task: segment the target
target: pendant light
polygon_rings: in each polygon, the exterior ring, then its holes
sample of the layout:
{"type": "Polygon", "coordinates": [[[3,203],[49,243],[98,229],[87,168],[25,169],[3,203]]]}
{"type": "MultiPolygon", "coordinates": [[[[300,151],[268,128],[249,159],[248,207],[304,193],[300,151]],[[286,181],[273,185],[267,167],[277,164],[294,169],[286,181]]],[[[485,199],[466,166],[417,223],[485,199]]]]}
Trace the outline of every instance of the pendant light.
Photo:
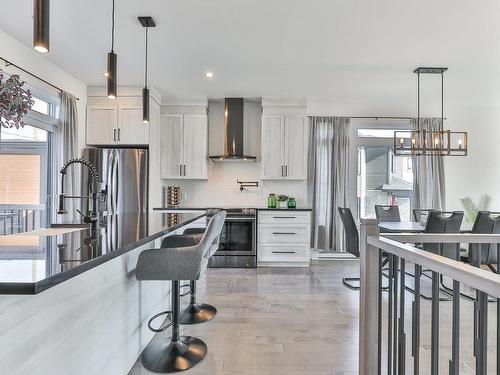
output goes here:
{"type": "Polygon", "coordinates": [[[155,27],[156,25],[152,17],[146,16],[148,17],[138,17],[138,19],[141,24],[145,29],[145,64],[144,87],[142,90],[142,105],[143,119],[143,123],[148,124],[149,122],[149,116],[150,110],[149,99],[148,76],[148,29],[151,27],[155,27]]]}
{"type": "Polygon", "coordinates": [[[33,3],[34,10],[33,19],[33,48],[37,51],[41,53],[45,53],[49,52],[50,26],[50,0],[34,0],[33,3]]]}
{"type": "Polygon", "coordinates": [[[445,67],[420,67],[414,70],[417,75],[417,129],[412,131],[394,131],[394,155],[429,156],[466,156],[468,147],[467,136],[467,132],[462,131],[436,130],[421,129],[420,106],[420,78],[422,74],[440,75],[441,81],[441,130],[444,124],[444,74],[448,69],[445,67]]]}
{"type": "Polygon", "coordinates": [[[107,56],[107,75],[106,73],[107,81],[107,95],[109,99],[115,99],[117,95],[117,56],[114,52],[114,43],[115,35],[114,37],[115,21],[115,2],[116,1],[112,0],[112,18],[111,41],[111,50],[107,56]]]}

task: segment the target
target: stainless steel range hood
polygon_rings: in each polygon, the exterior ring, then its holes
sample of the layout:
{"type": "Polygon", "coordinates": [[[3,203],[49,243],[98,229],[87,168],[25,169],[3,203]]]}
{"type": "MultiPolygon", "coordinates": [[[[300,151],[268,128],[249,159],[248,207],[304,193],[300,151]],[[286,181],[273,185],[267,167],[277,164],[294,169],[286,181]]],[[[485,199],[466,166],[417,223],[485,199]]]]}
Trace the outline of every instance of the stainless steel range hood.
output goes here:
{"type": "Polygon", "coordinates": [[[210,156],[210,160],[217,162],[256,162],[256,157],[254,156],[244,155],[243,150],[244,128],[244,98],[226,98],[224,105],[224,155],[218,155],[210,156]]]}

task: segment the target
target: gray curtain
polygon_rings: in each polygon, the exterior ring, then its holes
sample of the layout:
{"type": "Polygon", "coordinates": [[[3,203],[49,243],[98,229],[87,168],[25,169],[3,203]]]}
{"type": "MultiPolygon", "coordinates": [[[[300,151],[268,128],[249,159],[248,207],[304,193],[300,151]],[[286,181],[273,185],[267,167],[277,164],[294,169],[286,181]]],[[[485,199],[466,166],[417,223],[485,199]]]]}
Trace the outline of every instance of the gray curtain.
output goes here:
{"type": "MultiPolygon", "coordinates": [[[[58,187],[56,194],[61,191],[59,176],[59,171],[64,163],[68,160],[74,158],[79,157],[78,142],[78,118],[76,102],[76,98],[70,94],[65,92],[61,92],[58,120],[58,124],[55,139],[54,156],[54,177],[58,180],[54,186],[58,187]]],[[[80,175],[78,167],[70,167],[65,178],[65,193],[68,195],[81,195],[80,175]]],[[[58,221],[73,221],[79,216],[76,212],[76,208],[80,207],[79,202],[72,199],[66,199],[66,205],[67,215],[58,215],[58,221]]],[[[53,202],[57,202],[56,198],[53,202]]]]}
{"type": "Polygon", "coordinates": [[[308,174],[309,190],[313,207],[312,247],[322,252],[344,252],[344,229],[338,213],[338,207],[346,207],[348,200],[348,187],[349,133],[349,118],[341,117],[310,117],[310,140],[308,174]]]}
{"type": "MultiPolygon", "coordinates": [[[[427,209],[431,208],[445,210],[445,187],[444,164],[442,156],[413,156],[412,159],[414,182],[413,183],[412,208],[416,208],[427,209]]],[[[443,125],[440,118],[420,118],[420,129],[426,130],[439,131],[443,129],[443,125]]],[[[417,119],[411,119],[412,130],[417,130],[417,119]]]]}

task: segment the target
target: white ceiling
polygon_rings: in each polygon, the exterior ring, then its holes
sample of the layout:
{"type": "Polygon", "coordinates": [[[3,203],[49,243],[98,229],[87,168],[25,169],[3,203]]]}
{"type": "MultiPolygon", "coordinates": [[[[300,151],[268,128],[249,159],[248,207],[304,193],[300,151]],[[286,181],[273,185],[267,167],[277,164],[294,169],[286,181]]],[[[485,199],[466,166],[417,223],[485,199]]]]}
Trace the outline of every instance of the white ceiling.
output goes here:
{"type": "MultiPolygon", "coordinates": [[[[158,27],[150,32],[150,82],[164,96],[205,96],[215,98],[227,96],[257,97],[261,96],[308,97],[330,99],[339,102],[390,102],[403,99],[412,102],[415,95],[415,78],[410,71],[421,65],[448,66],[447,93],[453,100],[471,97],[475,100],[496,101],[500,96],[500,1],[430,0],[410,1],[389,0],[116,0],[116,51],[118,55],[118,85],[143,85],[144,31],[135,17],[142,15],[152,15],[158,27]],[[208,70],[216,72],[216,79],[211,82],[202,76],[208,70]]],[[[106,54],[110,47],[110,22],[111,0],[51,0],[51,50],[47,58],[89,85],[105,85],[106,54]]],[[[0,0],[0,28],[25,44],[31,46],[32,30],[32,1],[0,0]]]]}

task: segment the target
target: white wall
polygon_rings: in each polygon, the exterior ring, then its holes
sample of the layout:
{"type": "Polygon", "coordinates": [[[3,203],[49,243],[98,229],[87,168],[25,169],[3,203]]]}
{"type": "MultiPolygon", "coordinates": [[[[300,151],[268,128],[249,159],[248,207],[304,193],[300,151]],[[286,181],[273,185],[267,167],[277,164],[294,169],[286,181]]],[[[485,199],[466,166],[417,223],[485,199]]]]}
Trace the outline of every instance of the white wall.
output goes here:
{"type": "MultiPolygon", "coordinates": [[[[258,161],[254,163],[222,163],[209,161],[208,168],[208,180],[204,181],[196,180],[163,180],[163,186],[173,185],[180,186],[184,197],[181,205],[188,206],[237,206],[242,207],[263,206],[267,205],[267,197],[269,193],[284,194],[295,197],[299,206],[307,206],[307,185],[305,181],[260,181],[261,118],[261,103],[246,101],[244,115],[244,154],[258,156],[258,161]],[[259,187],[253,188],[240,192],[237,180],[252,181],[259,181],[259,187]]],[[[209,102],[209,155],[219,155],[223,153],[223,101],[209,102]]]]}
{"type": "MultiPolygon", "coordinates": [[[[31,48],[23,44],[4,32],[0,30],[0,56],[27,70],[60,88],[79,98],[77,102],[79,133],[78,131],[78,142],[81,149],[84,145],[85,141],[85,124],[87,93],[87,85],[66,72],[50,61],[43,55],[35,51],[31,48]]],[[[36,79],[14,68],[6,68],[2,61],[0,61],[0,69],[20,75],[22,79],[37,88],[56,94],[55,90],[51,87],[36,79]]]]}

